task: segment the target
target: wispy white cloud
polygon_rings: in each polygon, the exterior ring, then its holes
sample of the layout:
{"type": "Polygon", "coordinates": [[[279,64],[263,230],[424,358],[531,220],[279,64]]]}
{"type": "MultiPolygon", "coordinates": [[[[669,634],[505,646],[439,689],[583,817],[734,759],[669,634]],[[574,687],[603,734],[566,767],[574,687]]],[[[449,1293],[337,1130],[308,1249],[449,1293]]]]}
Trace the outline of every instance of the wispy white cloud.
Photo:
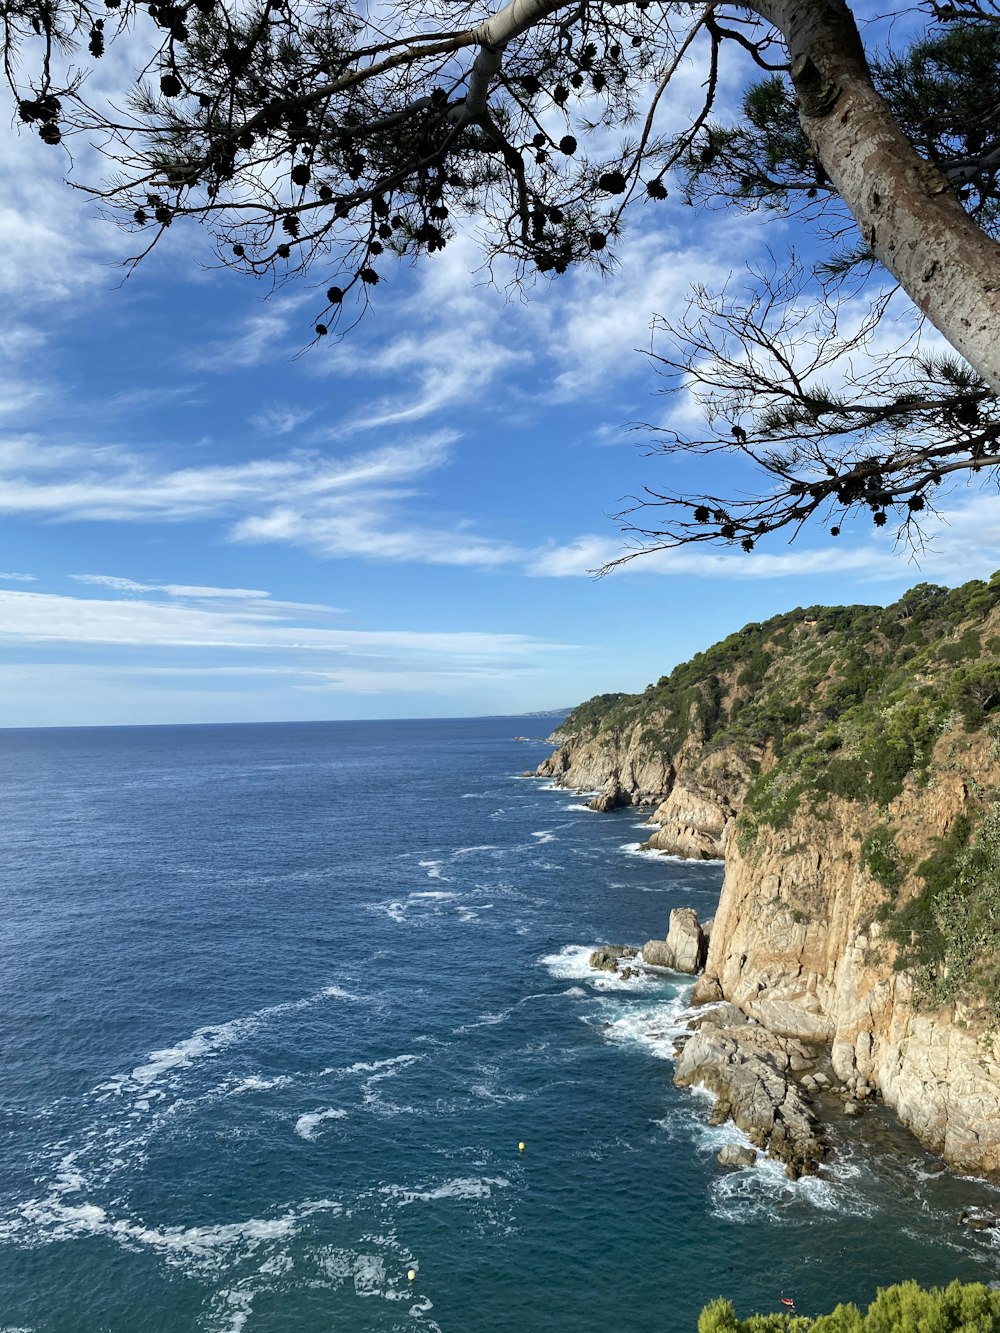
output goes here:
{"type": "Polygon", "coordinates": [[[48,150],[29,129],[8,123],[0,127],[0,154],[3,188],[0,192],[0,290],[9,306],[21,307],[30,302],[34,307],[64,300],[98,284],[111,285],[109,265],[121,250],[121,235],[96,215],[91,200],[67,188],[63,178],[68,165],[64,150],[48,150]]]}
{"type": "Polygon", "coordinates": [[[0,572],[0,580],[10,582],[36,582],[36,576],[28,573],[8,572],[0,572]]]}
{"type": "Polygon", "coordinates": [[[323,350],[323,357],[307,363],[315,373],[343,377],[366,376],[372,383],[371,397],[365,406],[326,432],[320,438],[403,425],[473,403],[523,361],[523,349],[517,346],[516,307],[506,308],[500,292],[477,283],[473,273],[480,259],[475,239],[467,235],[456,238],[444,253],[433,258],[416,274],[411,295],[398,300],[389,337],[383,325],[362,323],[346,340],[323,350]]]}
{"type": "Polygon", "coordinates": [[[426,669],[429,662],[465,673],[481,669],[516,667],[546,652],[573,647],[520,634],[461,631],[452,632],[345,629],[302,623],[303,615],[273,616],[273,605],[231,603],[217,607],[133,599],[90,598],[0,589],[0,642],[41,643],[50,642],[142,648],[261,650],[329,658],[325,670],[367,663],[367,669],[426,669]]]}
{"type": "Polygon", "coordinates": [[[250,424],[262,433],[269,436],[289,434],[307,421],[313,414],[311,409],[271,404],[250,417],[250,424]]]}
{"type": "Polygon", "coordinates": [[[102,587],[112,591],[141,593],[160,592],[176,598],[205,599],[267,599],[270,594],[260,589],[226,588],[195,585],[141,583],[126,577],[94,574],[71,574],[70,578],[83,584],[102,587]]]}
{"type": "Polygon", "coordinates": [[[514,544],[479,537],[462,527],[432,528],[395,520],[382,504],[353,497],[310,510],[280,505],[264,515],[246,518],[235,525],[231,534],[233,540],[246,543],[274,542],[306,547],[327,558],[352,556],[383,561],[485,567],[517,563],[523,554],[514,544]]]}
{"type": "MultiPolygon", "coordinates": [[[[552,282],[541,279],[520,289],[498,260],[494,273],[497,285],[484,281],[477,239],[465,233],[416,272],[411,295],[396,300],[390,334],[382,323],[361,324],[346,341],[323,349],[305,365],[316,374],[369,379],[373,390],[366,406],[314,436],[320,440],[467,412],[473,422],[518,412],[531,415],[541,407],[608,396],[626,385],[650,384],[650,367],[640,352],[649,347],[653,313],[677,316],[686,300],[692,279],[722,283],[731,271],[733,253],[751,254],[761,243],[760,223],[754,218],[719,216],[702,226],[696,245],[657,220],[637,218],[619,246],[619,269],[608,279],[595,270],[577,269],[552,282]]],[[[635,413],[623,405],[623,416],[635,413]]]]}
{"type": "Polygon", "coordinates": [[[686,304],[692,281],[723,282],[732,270],[732,254],[752,252],[757,243],[759,228],[750,218],[729,218],[706,228],[701,246],[695,247],[670,228],[636,229],[624,243],[621,268],[610,278],[593,271],[581,271],[563,291],[551,292],[527,312],[536,339],[547,348],[556,368],[549,395],[552,401],[563,402],[600,395],[631,378],[650,380],[649,366],[642,353],[651,347],[651,322],[655,313],[675,318],[686,304]]]}
{"type": "Polygon", "coordinates": [[[439,432],[401,444],[342,457],[303,451],[233,464],[209,464],[199,467],[172,468],[153,457],[112,445],[52,444],[28,437],[0,441],[0,512],[37,514],[61,519],[139,521],[147,519],[176,520],[230,512],[272,500],[277,493],[289,499],[315,498],[375,486],[389,487],[421,477],[444,463],[455,436],[439,432]]]}
{"type": "MultiPolygon", "coordinates": [[[[111,446],[45,444],[27,437],[0,442],[0,512],[38,515],[61,521],[173,522],[214,517],[226,522],[229,539],[240,544],[274,542],[306,548],[327,557],[355,556],[367,560],[481,566],[515,563],[521,554],[512,544],[477,534],[465,522],[413,522],[403,503],[414,499],[414,487],[449,462],[457,437],[450,432],[439,431],[366,451],[334,456],[313,449],[236,464],[181,468],[157,467],[155,459],[111,446]]],[[[255,595],[254,590],[194,591],[101,575],[85,575],[83,579],[125,592],[159,591],[187,597],[255,595]]]]}
{"type": "Polygon", "coordinates": [[[315,303],[315,293],[306,290],[270,297],[254,313],[244,316],[238,330],[203,346],[192,346],[181,359],[192,369],[221,373],[248,368],[294,355],[303,346],[307,303],[315,303]]]}

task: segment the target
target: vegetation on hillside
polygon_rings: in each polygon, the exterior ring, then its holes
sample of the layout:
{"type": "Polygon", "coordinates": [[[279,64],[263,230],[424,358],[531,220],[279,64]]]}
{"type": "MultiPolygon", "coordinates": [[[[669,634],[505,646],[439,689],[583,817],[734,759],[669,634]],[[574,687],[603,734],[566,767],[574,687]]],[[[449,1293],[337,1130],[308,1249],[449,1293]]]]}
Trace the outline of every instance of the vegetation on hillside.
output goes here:
{"type": "Polygon", "coordinates": [[[917,866],[906,865],[896,845],[891,806],[907,781],[923,786],[935,779],[931,756],[941,736],[986,732],[995,754],[1000,746],[1000,613],[1000,574],[952,589],[921,583],[890,606],[809,607],[750,624],[681,665],[637,695],[605,694],[585,703],[568,717],[560,733],[581,739],[599,734],[636,735],[649,750],[673,757],[683,750],[704,757],[721,748],[737,752],[751,778],[736,830],[740,852],[751,857],[767,830],[784,830],[796,815],[833,818],[838,800],[865,804],[874,814],[872,827],[859,849],[860,862],[886,895],[880,915],[886,937],[896,945],[896,966],[912,975],[917,1002],[935,1008],[961,995],[978,999],[1000,1020],[997,955],[1000,890],[1000,792],[983,790],[972,777],[970,817],[957,819],[944,840],[917,866]]]}
{"type": "Polygon", "coordinates": [[[978,1283],[966,1284],[954,1280],[947,1288],[926,1290],[911,1281],[880,1289],[875,1300],[863,1314],[855,1304],[838,1305],[832,1313],[813,1318],[792,1314],[758,1314],[742,1320],[737,1317],[730,1301],[719,1298],[703,1310],[698,1323],[698,1333],[834,1333],[993,1333],[1000,1330],[1000,1292],[978,1283]]]}

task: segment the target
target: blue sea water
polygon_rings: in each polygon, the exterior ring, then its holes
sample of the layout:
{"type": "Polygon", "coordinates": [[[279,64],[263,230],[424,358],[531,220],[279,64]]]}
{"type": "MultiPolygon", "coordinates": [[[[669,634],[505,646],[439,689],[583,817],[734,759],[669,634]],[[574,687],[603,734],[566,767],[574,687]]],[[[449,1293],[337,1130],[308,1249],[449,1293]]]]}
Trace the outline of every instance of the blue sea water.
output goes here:
{"type": "Polygon", "coordinates": [[[708,1101],[671,1085],[669,1058],[689,983],[663,974],[621,983],[586,966],[591,946],[663,935],[671,907],[685,903],[712,914],[722,868],[637,853],[639,812],[593,815],[574,794],[516,775],[549,751],[511,738],[523,720],[466,720],[0,732],[0,1330],[39,1333],[421,1333],[693,1330],[702,1304],[723,1293],[743,1312],[775,1309],[782,1289],[808,1311],[872,1297],[880,1282],[996,1277],[1000,1253],[988,1235],[956,1228],[959,1207],[997,1196],[983,1186],[929,1173],[927,1157],[880,1112],[834,1126],[836,1154],[825,1177],[792,1183],[772,1164],[724,1172],[713,1156],[737,1131],[708,1126],[708,1101]]]}

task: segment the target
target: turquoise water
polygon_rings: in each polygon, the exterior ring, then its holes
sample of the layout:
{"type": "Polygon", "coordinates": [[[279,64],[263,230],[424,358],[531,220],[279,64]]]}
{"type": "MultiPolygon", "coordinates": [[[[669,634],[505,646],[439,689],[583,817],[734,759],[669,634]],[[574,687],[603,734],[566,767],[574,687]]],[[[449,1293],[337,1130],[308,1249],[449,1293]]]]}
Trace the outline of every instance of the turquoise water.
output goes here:
{"type": "Polygon", "coordinates": [[[515,776],[549,751],[510,739],[524,722],[504,720],[0,732],[0,1034],[0,1329],[49,1333],[285,1333],[498,1330],[692,1330],[704,1301],[723,1292],[743,1311],[775,1309],[782,1289],[808,1311],[871,1296],[880,1281],[997,1277],[1000,1249],[954,1224],[961,1206],[997,1196],[975,1184],[929,1175],[927,1158],[880,1113],[833,1127],[838,1150],[827,1178],[791,1183],[773,1166],[724,1173],[713,1154],[736,1131],[707,1127],[708,1103],[671,1085],[669,1055],[688,983],[653,977],[622,983],[589,971],[585,956],[596,942],[637,942],[664,931],[672,905],[712,913],[722,869],[638,854],[638,812],[592,815],[573,794],[515,776]]]}

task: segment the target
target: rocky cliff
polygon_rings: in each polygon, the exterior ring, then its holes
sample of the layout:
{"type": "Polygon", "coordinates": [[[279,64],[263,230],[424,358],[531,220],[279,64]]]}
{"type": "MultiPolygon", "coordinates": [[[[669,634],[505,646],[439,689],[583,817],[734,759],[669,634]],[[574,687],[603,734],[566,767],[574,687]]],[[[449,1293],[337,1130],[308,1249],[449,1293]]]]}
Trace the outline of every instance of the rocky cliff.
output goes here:
{"type": "Polygon", "coordinates": [[[597,809],[632,803],[652,806],[650,846],[689,857],[725,856],[725,881],[696,1000],[725,999],[779,1037],[828,1045],[835,1075],[860,1099],[881,1096],[924,1143],[963,1171],[1000,1172],[1000,578],[951,590],[922,585],[891,607],[810,608],[747,627],[635,696],[605,695],[582,706],[560,727],[560,746],[538,771],[571,787],[600,790],[597,809]]]}

